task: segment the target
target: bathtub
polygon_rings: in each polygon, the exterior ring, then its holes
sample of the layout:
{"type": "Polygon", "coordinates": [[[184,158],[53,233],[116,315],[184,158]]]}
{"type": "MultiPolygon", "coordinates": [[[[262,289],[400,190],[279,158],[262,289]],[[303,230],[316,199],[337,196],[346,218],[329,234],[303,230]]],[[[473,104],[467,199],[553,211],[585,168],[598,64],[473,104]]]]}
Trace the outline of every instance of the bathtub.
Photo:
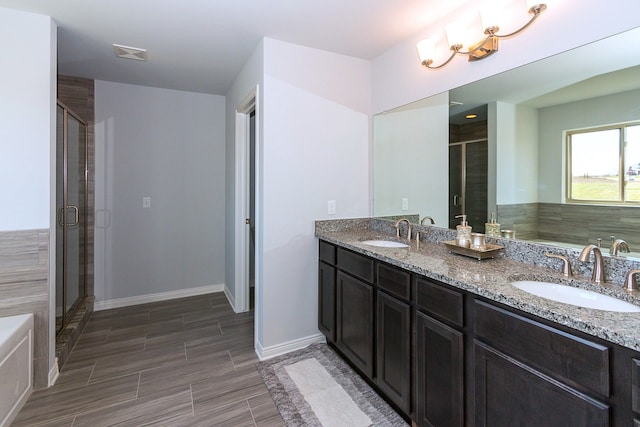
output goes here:
{"type": "Polygon", "coordinates": [[[33,314],[24,314],[0,318],[0,427],[8,427],[14,419],[32,392],[33,328],[33,314]]]}

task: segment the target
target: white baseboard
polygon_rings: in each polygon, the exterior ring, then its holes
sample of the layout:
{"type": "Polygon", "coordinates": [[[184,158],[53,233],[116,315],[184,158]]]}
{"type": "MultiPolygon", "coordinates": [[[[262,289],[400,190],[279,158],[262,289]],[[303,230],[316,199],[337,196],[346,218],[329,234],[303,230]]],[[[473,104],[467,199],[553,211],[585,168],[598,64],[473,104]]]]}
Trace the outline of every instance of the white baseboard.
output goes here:
{"type": "Polygon", "coordinates": [[[312,344],[317,343],[326,342],[325,336],[321,334],[317,334],[310,336],[276,345],[263,348],[260,342],[256,342],[256,353],[260,361],[269,359],[286,353],[304,348],[312,344]]]}
{"type": "Polygon", "coordinates": [[[59,376],[59,372],[58,359],[56,356],[55,361],[53,366],[49,372],[48,377],[48,387],[50,387],[54,385],[58,378],[59,376]]]}
{"type": "Polygon", "coordinates": [[[230,292],[229,288],[225,285],[224,288],[224,293],[227,298],[228,301],[231,306],[232,310],[233,308],[234,313],[237,313],[236,308],[234,295],[230,292]]]}
{"type": "Polygon", "coordinates": [[[223,292],[225,288],[224,284],[218,284],[186,289],[165,292],[111,300],[101,301],[96,301],[94,305],[94,310],[99,311],[108,309],[124,307],[142,304],[162,301],[193,296],[210,293],[223,292]]]}

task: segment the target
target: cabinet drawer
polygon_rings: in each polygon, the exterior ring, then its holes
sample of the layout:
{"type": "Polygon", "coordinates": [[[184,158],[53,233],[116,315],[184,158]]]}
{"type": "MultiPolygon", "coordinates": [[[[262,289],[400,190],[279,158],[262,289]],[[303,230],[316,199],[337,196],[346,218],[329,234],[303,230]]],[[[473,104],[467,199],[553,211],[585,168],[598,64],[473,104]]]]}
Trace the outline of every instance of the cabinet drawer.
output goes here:
{"type": "Polygon", "coordinates": [[[549,375],[573,386],[581,386],[602,396],[609,398],[609,349],[605,347],[524,317],[509,312],[480,301],[475,301],[475,333],[490,344],[504,353],[509,354],[549,375]]]}
{"type": "Polygon", "coordinates": [[[475,403],[474,426],[479,427],[508,426],[531,427],[571,427],[575,426],[594,427],[606,427],[610,425],[611,409],[607,403],[601,402],[562,383],[501,352],[476,341],[473,350],[474,357],[475,403]]]}
{"type": "Polygon", "coordinates": [[[374,279],[374,260],[367,257],[338,247],[337,252],[337,265],[340,269],[364,280],[372,283],[374,279]]]}
{"type": "Polygon", "coordinates": [[[319,241],[319,259],[329,264],[334,265],[336,264],[336,247],[333,245],[323,241],[319,241]]]}
{"type": "Polygon", "coordinates": [[[460,327],[464,327],[464,318],[463,314],[464,308],[464,297],[462,293],[456,291],[418,276],[415,280],[415,299],[418,310],[422,311],[436,318],[460,327]]]}
{"type": "Polygon", "coordinates": [[[406,300],[410,300],[410,273],[406,271],[385,264],[379,263],[377,265],[377,269],[378,287],[399,298],[406,300]]]}

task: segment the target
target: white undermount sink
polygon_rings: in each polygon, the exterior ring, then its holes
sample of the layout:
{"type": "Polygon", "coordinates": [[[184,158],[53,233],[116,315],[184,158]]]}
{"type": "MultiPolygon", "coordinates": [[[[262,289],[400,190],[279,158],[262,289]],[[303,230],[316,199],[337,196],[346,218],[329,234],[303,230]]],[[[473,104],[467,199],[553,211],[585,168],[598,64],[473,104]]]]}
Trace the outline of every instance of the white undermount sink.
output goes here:
{"type": "Polygon", "coordinates": [[[368,240],[364,241],[359,242],[366,245],[367,245],[379,247],[394,248],[404,248],[408,247],[408,245],[404,243],[394,241],[386,240],[368,240]]]}
{"type": "Polygon", "coordinates": [[[569,286],[553,283],[541,281],[514,281],[512,285],[524,291],[544,298],[576,306],[607,311],[622,312],[640,312],[640,307],[619,299],[591,291],[569,286]]]}

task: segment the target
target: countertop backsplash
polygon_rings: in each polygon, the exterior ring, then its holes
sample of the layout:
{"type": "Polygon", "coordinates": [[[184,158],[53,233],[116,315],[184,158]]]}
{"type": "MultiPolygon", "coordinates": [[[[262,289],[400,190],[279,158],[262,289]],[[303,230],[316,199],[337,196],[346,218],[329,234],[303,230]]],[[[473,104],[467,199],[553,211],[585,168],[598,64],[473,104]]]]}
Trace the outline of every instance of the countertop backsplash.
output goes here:
{"type": "MultiPolygon", "coordinates": [[[[584,276],[590,279],[593,268],[593,262],[582,262],[577,260],[581,250],[518,240],[502,238],[486,237],[486,243],[500,245],[505,247],[495,256],[525,263],[560,270],[562,266],[561,260],[544,256],[548,253],[567,256],[570,261],[574,275],[584,276]]],[[[316,221],[316,234],[321,233],[370,229],[394,236],[396,231],[394,218],[368,218],[346,219],[316,221]]],[[[603,248],[603,257],[606,282],[622,286],[627,272],[631,269],[640,269],[640,260],[608,256],[607,250],[603,248]]],[[[419,225],[412,222],[412,239],[415,239],[416,231],[420,230],[420,240],[432,243],[454,240],[456,236],[456,231],[428,225],[419,225]]],[[[401,228],[401,236],[406,236],[406,224],[402,223],[401,228]]]]}

